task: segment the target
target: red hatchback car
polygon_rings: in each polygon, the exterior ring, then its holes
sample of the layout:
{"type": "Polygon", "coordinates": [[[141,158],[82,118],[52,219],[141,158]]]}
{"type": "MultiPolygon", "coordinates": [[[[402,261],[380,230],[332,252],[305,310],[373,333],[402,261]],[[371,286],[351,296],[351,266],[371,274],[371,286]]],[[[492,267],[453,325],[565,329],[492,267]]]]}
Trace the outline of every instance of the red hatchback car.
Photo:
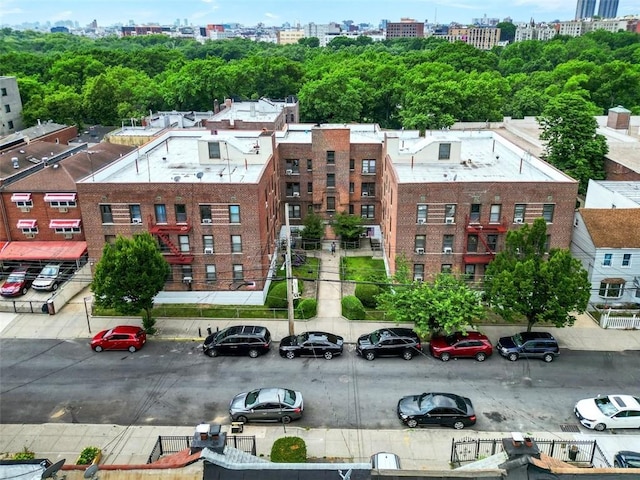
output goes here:
{"type": "Polygon", "coordinates": [[[37,274],[32,269],[25,267],[18,267],[12,271],[0,289],[0,295],[7,297],[14,297],[26,294],[34,279],[37,274]]]}
{"type": "Polygon", "coordinates": [[[445,336],[433,336],[430,342],[430,352],[435,358],[439,358],[443,361],[447,361],[453,358],[474,358],[478,361],[483,361],[493,353],[493,347],[488,337],[477,332],[470,331],[465,333],[458,332],[445,336]]]}
{"type": "Polygon", "coordinates": [[[146,342],[146,333],[141,327],[135,326],[118,326],[111,329],[102,331],[93,337],[91,343],[91,347],[94,351],[99,352],[106,350],[127,350],[132,353],[141,348],[146,342]]]}

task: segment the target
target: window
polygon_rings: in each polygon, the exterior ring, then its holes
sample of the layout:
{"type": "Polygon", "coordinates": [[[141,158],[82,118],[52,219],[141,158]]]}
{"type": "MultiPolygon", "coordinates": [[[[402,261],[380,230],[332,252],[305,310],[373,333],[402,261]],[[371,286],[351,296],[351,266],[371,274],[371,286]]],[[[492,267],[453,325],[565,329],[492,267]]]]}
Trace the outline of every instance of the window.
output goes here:
{"type": "Polygon", "coordinates": [[[232,253],[241,253],[242,251],[242,242],[241,235],[232,235],[231,238],[231,249],[232,253]]]}
{"type": "Polygon", "coordinates": [[[452,271],[452,264],[441,264],[441,273],[451,273],[452,271]]]}
{"type": "Polygon", "coordinates": [[[313,184],[312,182],[308,182],[307,185],[307,192],[308,194],[312,194],[313,192],[313,184]]]}
{"type": "Polygon", "coordinates": [[[335,151],[328,151],[326,152],[326,156],[327,164],[333,165],[334,163],[335,165],[335,151]]]}
{"type": "Polygon", "coordinates": [[[7,123],[8,125],[8,129],[14,129],[14,122],[11,120],[10,119],[7,123]]]}
{"type": "Polygon", "coordinates": [[[604,256],[602,264],[604,266],[611,266],[612,264],[612,254],[608,253],[609,254],[604,254],[604,256]]]}
{"type": "Polygon", "coordinates": [[[176,219],[177,223],[186,223],[187,221],[186,205],[182,204],[175,204],[175,211],[176,219]]]}
{"type": "Polygon", "coordinates": [[[445,223],[453,223],[455,222],[455,218],[456,206],[455,204],[449,204],[445,205],[445,223]]]}
{"type": "Polygon", "coordinates": [[[491,252],[495,252],[497,250],[498,236],[497,234],[488,234],[486,238],[487,247],[491,252]]]}
{"type": "Polygon", "coordinates": [[[490,208],[490,220],[489,218],[490,223],[498,223],[500,222],[501,212],[501,205],[499,204],[492,204],[490,208]]]}
{"type": "Polygon", "coordinates": [[[624,280],[619,278],[613,278],[609,279],[604,279],[600,284],[599,292],[599,296],[603,298],[621,298],[624,292],[624,280]]]}
{"type": "Polygon", "coordinates": [[[189,252],[190,250],[189,237],[188,235],[180,235],[178,236],[180,251],[183,252],[189,252]]]}
{"type": "Polygon", "coordinates": [[[241,220],[240,215],[240,206],[238,205],[230,205],[228,209],[229,213],[230,224],[231,223],[240,223],[241,220]]]}
{"type": "Polygon", "coordinates": [[[631,254],[623,254],[622,265],[622,267],[630,267],[631,263],[631,254]]]}
{"type": "Polygon", "coordinates": [[[331,173],[327,174],[327,188],[335,188],[335,175],[334,173],[331,173]]]}
{"type": "Polygon", "coordinates": [[[290,197],[293,196],[299,196],[300,192],[300,184],[298,183],[289,182],[287,183],[286,184],[286,196],[290,197]]]}
{"type": "Polygon", "coordinates": [[[314,212],[314,208],[313,204],[308,204],[307,208],[307,212],[310,214],[313,214],[314,212]]]}
{"type": "Polygon", "coordinates": [[[543,247],[545,249],[543,250],[546,254],[547,253],[550,251],[551,239],[551,235],[547,234],[545,239],[545,243],[543,247]]]}
{"type": "Polygon", "coordinates": [[[449,143],[440,143],[439,146],[438,160],[446,160],[450,159],[451,148],[451,144],[449,143]]]}
{"type": "Polygon", "coordinates": [[[51,207],[56,208],[64,208],[75,207],[77,206],[76,197],[76,193],[47,193],[44,197],[44,201],[50,204],[51,207]]]}
{"type": "Polygon", "coordinates": [[[524,221],[525,216],[526,206],[525,204],[515,204],[514,211],[514,223],[523,223],[524,221]]]}
{"type": "Polygon", "coordinates": [[[470,252],[477,252],[478,250],[478,235],[472,234],[473,235],[468,235],[467,240],[467,251],[470,252]]]}
{"type": "Polygon", "coordinates": [[[206,282],[215,282],[217,279],[216,265],[205,265],[205,278],[206,282]]]}
{"type": "Polygon", "coordinates": [[[470,223],[479,223],[480,221],[481,208],[481,204],[471,204],[470,211],[470,223]]]}
{"type": "Polygon", "coordinates": [[[17,207],[22,208],[33,208],[33,203],[31,193],[16,193],[11,195],[11,202],[15,203],[17,207]]]}
{"type": "Polygon", "coordinates": [[[354,182],[350,182],[349,185],[349,193],[352,194],[355,192],[355,184],[354,182]]]}
{"type": "Polygon", "coordinates": [[[424,264],[414,264],[413,269],[413,280],[416,281],[423,281],[424,279],[424,264]]]}
{"type": "Polygon", "coordinates": [[[111,205],[107,204],[102,204],[101,206],[100,204],[101,219],[103,224],[108,223],[113,223],[113,218],[111,205]]]}
{"type": "Polygon", "coordinates": [[[244,279],[243,269],[243,265],[239,264],[234,264],[232,268],[233,268],[232,273],[234,282],[235,281],[243,281],[244,279]]]}
{"type": "Polygon", "coordinates": [[[312,171],[312,159],[307,159],[306,161],[306,165],[307,171],[312,171]]]}
{"type": "Polygon", "coordinates": [[[3,96],[7,96],[7,89],[3,87],[3,88],[0,89],[1,95],[3,96]]]}
{"type": "Polygon", "coordinates": [[[188,281],[189,283],[193,281],[193,275],[192,266],[190,265],[182,265],[181,270],[182,278],[184,282],[188,281]]]}
{"type": "Polygon", "coordinates": [[[554,210],[554,204],[544,204],[543,207],[543,213],[542,215],[544,219],[547,223],[551,223],[553,222],[554,210]]]}
{"type": "Polygon", "coordinates": [[[166,205],[162,204],[155,204],[154,207],[156,219],[156,223],[167,223],[166,205]]]}
{"type": "Polygon", "coordinates": [[[213,254],[214,252],[214,240],[212,235],[202,235],[204,253],[207,254],[213,254]]]}
{"type": "Polygon", "coordinates": [[[212,218],[211,205],[200,205],[199,207],[200,213],[200,217],[201,223],[212,223],[212,218]]]}
{"type": "Polygon", "coordinates": [[[374,159],[364,159],[362,162],[362,173],[365,174],[375,174],[376,172],[376,160],[374,159]]]}
{"type": "Polygon", "coordinates": [[[294,204],[290,204],[288,205],[289,211],[289,217],[293,219],[300,219],[301,217],[301,209],[300,205],[294,204]]]}
{"type": "Polygon", "coordinates": [[[221,158],[220,149],[220,143],[218,142],[209,142],[208,145],[209,154],[209,158],[214,159],[219,159],[221,158]]]}
{"type": "Polygon", "coordinates": [[[286,159],[285,162],[285,166],[286,172],[287,174],[291,173],[295,174],[299,174],[299,160],[295,159],[286,159]]]}
{"type": "Polygon", "coordinates": [[[131,204],[130,206],[129,204],[130,221],[133,223],[142,223],[141,209],[139,204],[131,204]]]}
{"type": "Polygon", "coordinates": [[[474,264],[466,264],[465,267],[465,280],[470,281],[474,280],[475,278],[476,269],[476,265],[474,264]]]}
{"type": "Polygon", "coordinates": [[[416,235],[414,240],[414,244],[416,252],[418,252],[420,248],[424,251],[426,247],[426,236],[424,235],[416,235]]]}
{"type": "Polygon", "coordinates": [[[327,197],[327,211],[335,211],[335,197],[327,197]]]}
{"type": "Polygon", "coordinates": [[[443,235],[443,251],[448,248],[449,249],[453,249],[454,243],[454,235],[447,234],[449,235],[443,235]]]}
{"type": "Polygon", "coordinates": [[[361,205],[361,217],[364,218],[371,219],[375,218],[375,206],[373,205],[361,205]]]}
{"type": "Polygon", "coordinates": [[[351,158],[349,161],[349,169],[350,171],[354,171],[355,169],[355,159],[351,158]]]}
{"type": "Polygon", "coordinates": [[[365,182],[361,184],[361,192],[362,196],[375,196],[375,182],[365,182]]]}
{"type": "Polygon", "coordinates": [[[354,205],[353,204],[349,204],[349,214],[352,215],[355,213],[354,205]]]}
{"type": "Polygon", "coordinates": [[[421,224],[425,224],[427,223],[428,213],[428,206],[425,204],[420,204],[418,205],[417,206],[417,223],[421,224]]]}
{"type": "Polygon", "coordinates": [[[9,113],[11,112],[11,108],[10,105],[6,104],[8,105],[5,105],[5,113],[9,113]]]}

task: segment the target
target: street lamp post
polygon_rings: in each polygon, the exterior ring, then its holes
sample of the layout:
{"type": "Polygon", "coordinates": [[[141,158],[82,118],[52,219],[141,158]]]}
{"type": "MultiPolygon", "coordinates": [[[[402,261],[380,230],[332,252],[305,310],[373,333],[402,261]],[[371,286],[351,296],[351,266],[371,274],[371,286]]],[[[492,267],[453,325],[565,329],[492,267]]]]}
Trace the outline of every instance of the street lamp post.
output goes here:
{"type": "Polygon", "coordinates": [[[92,298],[89,296],[83,298],[84,302],[85,312],[88,328],[89,334],[91,334],[90,317],[88,308],[87,304],[87,300],[89,300],[92,298]]]}

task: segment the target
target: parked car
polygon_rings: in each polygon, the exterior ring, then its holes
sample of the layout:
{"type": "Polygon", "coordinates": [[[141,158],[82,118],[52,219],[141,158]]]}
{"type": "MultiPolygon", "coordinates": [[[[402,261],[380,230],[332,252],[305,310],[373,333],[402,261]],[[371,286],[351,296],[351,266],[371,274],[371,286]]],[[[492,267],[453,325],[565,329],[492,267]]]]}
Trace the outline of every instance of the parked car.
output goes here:
{"type": "Polygon", "coordinates": [[[377,357],[400,356],[406,360],[411,360],[413,356],[422,353],[420,340],[417,334],[413,330],[406,328],[385,328],[360,336],[357,341],[356,348],[357,354],[371,361],[377,357]]]}
{"type": "Polygon", "coordinates": [[[35,273],[33,269],[25,266],[21,266],[14,269],[7,278],[0,289],[0,295],[7,297],[14,297],[26,294],[35,277],[35,273]]]}
{"type": "Polygon", "coordinates": [[[72,272],[70,268],[63,267],[61,264],[56,264],[52,263],[46,265],[40,272],[33,282],[31,287],[36,290],[42,290],[49,291],[56,290],[60,284],[69,279],[72,272]]]}
{"type": "Polygon", "coordinates": [[[539,358],[548,363],[553,361],[560,353],[558,344],[555,338],[549,332],[522,332],[509,337],[503,337],[499,339],[496,348],[501,355],[511,361],[515,361],[522,357],[525,358],[539,358]]]}
{"type": "Polygon", "coordinates": [[[608,428],[614,429],[625,428],[640,428],[640,397],[636,397],[629,395],[617,394],[615,395],[606,395],[580,400],[575,405],[574,412],[581,424],[587,428],[602,431],[608,428]]]}
{"type": "Polygon", "coordinates": [[[323,357],[328,360],[337,355],[341,355],[343,351],[344,340],[343,337],[330,333],[317,331],[312,331],[297,335],[287,336],[280,341],[279,352],[281,356],[290,359],[301,356],[323,357]]]}
{"type": "Polygon", "coordinates": [[[371,456],[371,464],[373,470],[397,470],[401,469],[400,459],[399,456],[393,453],[385,452],[379,452],[371,456]]]}
{"type": "Polygon", "coordinates": [[[456,429],[464,429],[462,428],[476,424],[476,418],[471,399],[450,393],[423,393],[417,395],[405,396],[400,399],[397,406],[398,417],[410,428],[414,428],[420,425],[441,425],[450,426],[456,429]]]}
{"type": "Polygon", "coordinates": [[[628,451],[620,451],[615,454],[614,459],[614,467],[619,468],[636,468],[640,469],[640,452],[628,451]]]}
{"type": "Polygon", "coordinates": [[[453,358],[473,358],[481,362],[491,355],[493,351],[492,345],[488,337],[477,332],[471,331],[469,332],[456,332],[452,334],[444,336],[436,336],[432,337],[429,345],[431,355],[445,362],[453,358]]]}
{"type": "Polygon", "coordinates": [[[284,388],[262,388],[248,392],[240,393],[233,398],[230,404],[229,411],[232,421],[242,422],[245,423],[249,421],[280,421],[284,423],[288,423],[292,420],[301,418],[303,413],[304,406],[302,394],[300,392],[284,388]]]}
{"type": "Polygon", "coordinates": [[[213,333],[206,338],[203,346],[203,350],[205,354],[211,357],[215,357],[219,355],[247,355],[252,358],[255,358],[262,354],[266,354],[269,351],[271,343],[271,335],[268,329],[262,326],[249,326],[241,325],[239,326],[232,326],[213,333]]]}
{"type": "Polygon", "coordinates": [[[124,325],[122,326],[117,326],[107,330],[103,330],[94,336],[91,342],[91,348],[98,353],[104,350],[127,350],[132,353],[142,348],[146,342],[146,334],[145,330],[137,326],[124,325]]]}

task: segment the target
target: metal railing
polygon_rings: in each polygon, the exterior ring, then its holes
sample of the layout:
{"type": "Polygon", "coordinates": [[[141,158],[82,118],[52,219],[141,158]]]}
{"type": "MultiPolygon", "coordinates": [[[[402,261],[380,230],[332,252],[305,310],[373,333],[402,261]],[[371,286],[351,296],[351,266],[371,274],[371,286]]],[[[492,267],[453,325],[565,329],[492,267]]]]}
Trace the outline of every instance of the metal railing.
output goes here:
{"type": "MultiPolygon", "coordinates": [[[[159,436],[147,460],[147,464],[154,463],[163,456],[180,452],[191,447],[193,436],[159,436]]],[[[227,435],[225,446],[232,447],[252,455],[256,455],[256,441],[254,436],[245,436],[227,435]]]]}

